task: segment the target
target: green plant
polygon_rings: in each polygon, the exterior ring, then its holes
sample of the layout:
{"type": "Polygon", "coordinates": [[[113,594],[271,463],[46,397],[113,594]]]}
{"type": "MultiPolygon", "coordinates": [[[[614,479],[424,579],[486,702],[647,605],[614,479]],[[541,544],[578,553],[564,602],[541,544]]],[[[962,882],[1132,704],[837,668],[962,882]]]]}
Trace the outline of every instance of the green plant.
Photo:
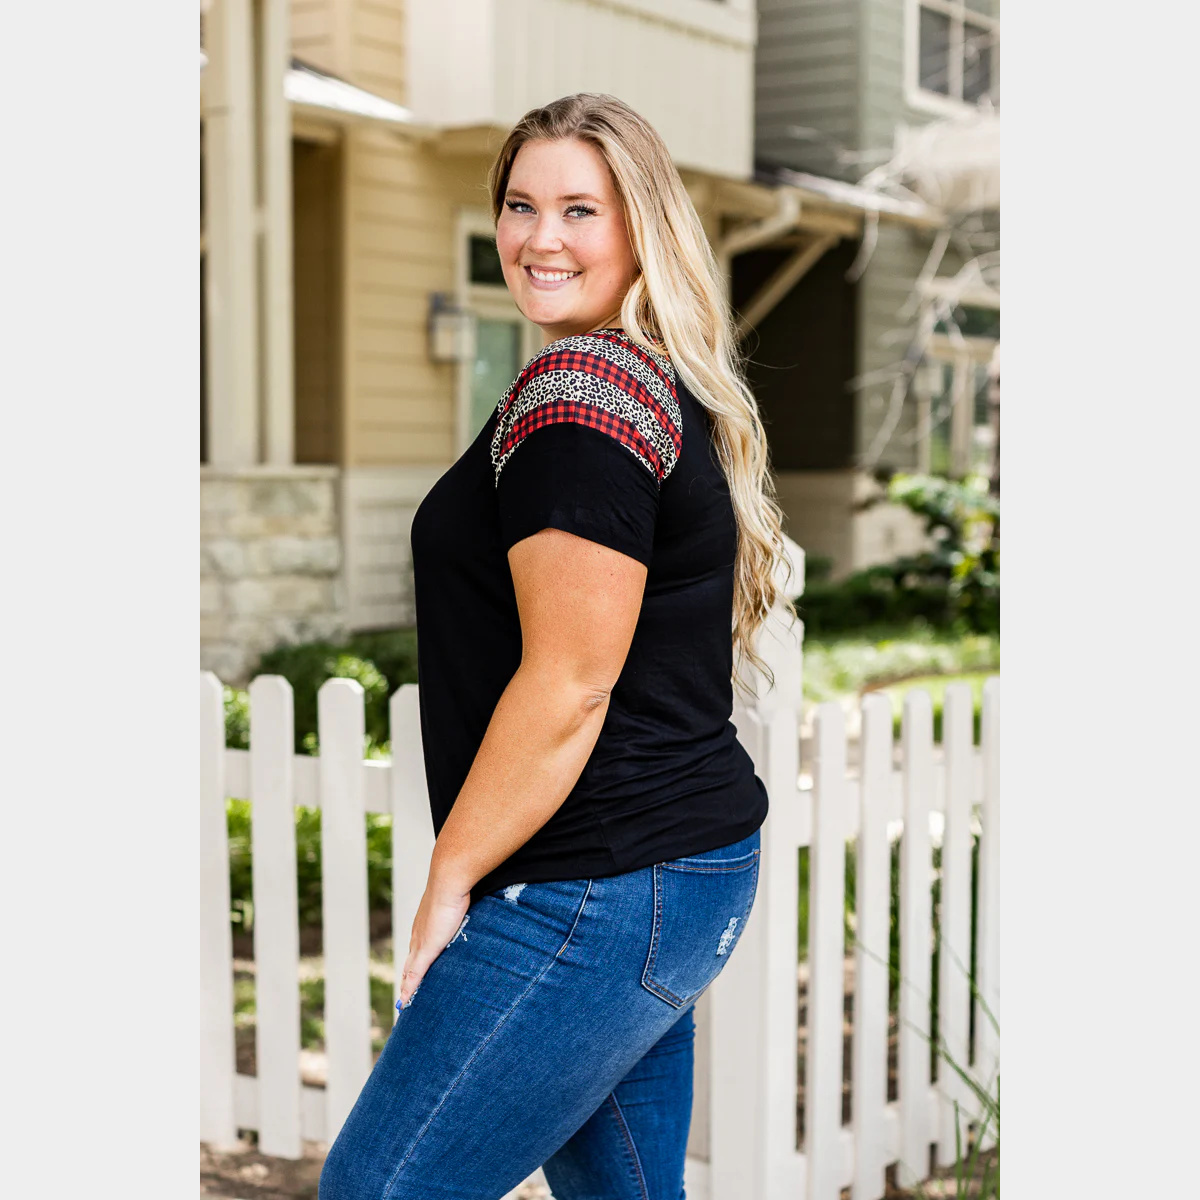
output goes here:
{"type": "MultiPolygon", "coordinates": [[[[236,932],[250,933],[253,929],[252,805],[247,800],[231,799],[227,803],[227,824],[230,852],[231,920],[236,932]]],[[[296,811],[296,846],[299,924],[304,927],[321,923],[321,811],[315,808],[299,807],[296,811]]],[[[365,819],[368,895],[368,905],[371,911],[391,908],[392,895],[391,816],[369,813],[365,819]]]]}
{"type": "Polygon", "coordinates": [[[809,634],[846,631],[877,623],[924,623],[933,627],[969,631],[994,631],[999,629],[999,551],[994,532],[998,523],[998,501],[986,491],[986,481],[976,478],[956,482],[938,476],[895,475],[884,493],[867,504],[887,501],[904,506],[923,519],[932,544],[929,550],[855,572],[841,581],[812,578],[796,602],[809,634]]]}
{"type": "MultiPolygon", "coordinates": [[[[932,578],[946,578],[953,619],[962,620],[972,629],[996,629],[999,625],[999,547],[995,534],[999,520],[999,499],[989,492],[987,479],[978,475],[959,481],[936,476],[899,474],[893,477],[886,490],[889,501],[903,505],[925,520],[926,531],[934,542],[934,550],[907,560],[910,571],[932,578]]],[[[907,562],[901,558],[897,567],[907,562]]]]}
{"type": "MultiPolygon", "coordinates": [[[[327,678],[357,679],[364,691],[366,745],[363,756],[376,759],[389,754],[388,703],[391,694],[404,683],[417,682],[416,637],[413,628],[353,635],[345,644],[321,642],[282,646],[262,656],[253,675],[276,674],[286,677],[293,686],[296,753],[318,754],[317,693],[327,678]]],[[[227,824],[230,847],[231,919],[236,930],[249,933],[253,927],[252,872],[252,815],[249,801],[236,799],[227,802],[227,824]]],[[[296,842],[300,925],[315,925],[321,922],[321,815],[319,809],[296,809],[296,842]]],[[[391,818],[383,814],[367,814],[365,821],[369,908],[386,910],[391,904],[391,818]]],[[[248,690],[224,687],[226,746],[246,750],[250,744],[250,706],[248,690]]]]}
{"type": "Polygon", "coordinates": [[[993,633],[980,634],[934,628],[926,623],[903,626],[878,625],[831,635],[814,634],[805,636],[803,683],[805,700],[816,703],[913,678],[981,672],[991,673],[998,669],[1000,658],[999,636],[993,633]]]}
{"type": "Polygon", "coordinates": [[[238,749],[249,749],[249,695],[247,691],[236,689],[227,685],[223,689],[226,747],[238,749]]]}
{"type": "MultiPolygon", "coordinates": [[[[954,1100],[956,1149],[954,1170],[955,1200],[999,1200],[1000,1080],[998,1065],[992,1078],[982,1081],[971,1072],[968,1065],[958,1061],[934,1026],[929,1036],[932,1050],[939,1062],[944,1063],[963,1083],[975,1101],[977,1116],[966,1131],[969,1144],[964,1145],[963,1115],[958,1101],[954,1100]],[[983,1143],[994,1138],[994,1148],[985,1152],[983,1143]]],[[[972,1018],[977,1007],[982,1012],[999,1039],[998,1020],[977,989],[973,960],[970,971],[956,959],[957,967],[966,974],[972,999],[972,1018]]],[[[928,1193],[920,1185],[916,1190],[918,1197],[927,1197],[928,1193]]]]}
{"type": "MultiPolygon", "coordinates": [[[[325,1042],[324,1006],[325,1002],[325,981],[323,975],[299,981],[299,999],[301,1023],[301,1047],[306,1050],[323,1050],[325,1042]]],[[[382,1032],[382,1036],[373,1038],[373,1048],[378,1054],[393,1024],[393,985],[389,979],[372,971],[369,980],[370,1004],[373,1022],[382,1032]]],[[[252,1031],[256,1023],[256,1006],[255,977],[249,973],[239,972],[235,974],[234,991],[234,1016],[235,1028],[240,1031],[252,1031]]]]}
{"type": "Polygon", "coordinates": [[[355,634],[344,642],[314,642],[280,646],[262,655],[252,675],[273,674],[288,678],[294,691],[296,752],[317,754],[318,750],[317,716],[319,688],[330,678],[353,678],[363,687],[368,757],[386,753],[389,735],[388,708],[390,697],[403,683],[417,683],[416,632],[413,628],[355,634]]]}

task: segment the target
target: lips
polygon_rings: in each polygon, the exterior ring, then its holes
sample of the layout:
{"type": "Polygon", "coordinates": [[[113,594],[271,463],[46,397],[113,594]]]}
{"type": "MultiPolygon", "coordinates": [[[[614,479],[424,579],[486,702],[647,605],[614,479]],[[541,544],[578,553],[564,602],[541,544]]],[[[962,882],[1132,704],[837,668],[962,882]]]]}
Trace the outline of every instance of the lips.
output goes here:
{"type": "Polygon", "coordinates": [[[555,288],[560,287],[578,276],[583,272],[537,267],[527,265],[524,269],[534,286],[555,288]]]}

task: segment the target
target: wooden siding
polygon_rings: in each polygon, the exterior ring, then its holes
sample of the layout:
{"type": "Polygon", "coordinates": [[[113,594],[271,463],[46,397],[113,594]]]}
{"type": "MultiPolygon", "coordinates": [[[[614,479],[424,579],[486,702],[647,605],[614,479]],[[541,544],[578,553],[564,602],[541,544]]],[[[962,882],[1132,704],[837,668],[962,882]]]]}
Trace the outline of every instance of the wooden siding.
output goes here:
{"type": "Polygon", "coordinates": [[[335,41],[335,0],[291,0],[291,40],[292,54],[320,69],[332,72],[337,72],[335,41]]]}
{"type": "Polygon", "coordinates": [[[907,0],[863,0],[862,55],[861,135],[864,148],[885,150],[892,146],[896,124],[900,122],[919,124],[927,120],[929,115],[912,113],[906,105],[904,89],[906,14],[907,0]]]}
{"type": "MultiPolygon", "coordinates": [[[[902,321],[899,314],[910,295],[914,280],[925,259],[928,242],[907,230],[884,226],[880,228],[878,240],[870,263],[859,285],[859,312],[860,334],[858,368],[860,375],[884,369],[903,358],[908,342],[895,340],[897,330],[911,331],[914,321],[902,321]]],[[[916,423],[916,401],[911,395],[905,402],[903,413],[879,462],[895,469],[914,469],[917,463],[918,446],[910,440],[916,423]]],[[[864,454],[873,443],[887,414],[891,383],[874,384],[860,394],[860,412],[858,452],[864,454]]]]}
{"type": "MultiPolygon", "coordinates": [[[[931,113],[908,106],[906,95],[906,28],[908,0],[759,0],[759,44],[756,56],[756,157],[760,160],[850,179],[858,178],[891,150],[897,124],[920,125],[931,119],[931,113]],[[879,156],[861,165],[838,166],[829,143],[879,156]],[[826,140],[800,141],[786,134],[789,124],[818,129],[826,140]]],[[[905,229],[883,226],[867,272],[858,286],[858,375],[884,369],[904,356],[905,342],[896,337],[914,325],[899,316],[928,253],[929,237],[905,229]]],[[[889,387],[881,383],[860,394],[855,442],[859,455],[871,446],[887,413],[889,387]]],[[[880,462],[904,470],[917,466],[918,447],[913,439],[917,405],[910,399],[880,462]]],[[[992,0],[991,15],[999,17],[999,0],[992,0]]],[[[941,273],[954,268],[948,258],[941,273]]]]}
{"type": "Polygon", "coordinates": [[[857,171],[839,166],[832,147],[857,148],[858,141],[859,43],[860,4],[855,0],[760,0],[755,73],[755,155],[762,161],[850,179],[857,171]],[[808,127],[821,131],[821,140],[800,140],[788,133],[788,126],[808,127]]]}
{"type": "Polygon", "coordinates": [[[455,413],[455,367],[429,361],[426,330],[430,293],[455,291],[456,217],[461,207],[481,207],[485,201],[483,183],[488,162],[482,157],[441,157],[426,147],[385,132],[357,131],[349,139],[345,187],[346,219],[346,298],[344,464],[348,466],[447,464],[454,459],[455,413]]]}
{"type": "Polygon", "coordinates": [[[291,44],[293,54],[319,68],[331,72],[397,103],[403,103],[406,89],[405,68],[405,12],[402,0],[291,0],[291,44]]]}
{"type": "MultiPolygon", "coordinates": [[[[926,260],[932,241],[931,235],[886,225],[879,230],[879,238],[870,263],[858,287],[859,319],[858,371],[863,374],[883,369],[903,359],[916,319],[902,320],[899,313],[911,296],[915,280],[926,260]]],[[[913,437],[917,419],[916,397],[909,395],[901,417],[879,463],[903,471],[917,468],[919,448],[913,437]]],[[[861,454],[872,445],[886,416],[890,384],[876,384],[861,393],[858,448],[861,454]]],[[[950,249],[943,259],[939,275],[952,275],[964,262],[950,249]]]]}
{"type": "Polygon", "coordinates": [[[708,0],[663,0],[645,5],[618,0],[478,0],[467,19],[449,3],[414,5],[408,30],[411,84],[410,102],[419,119],[463,127],[511,125],[527,111],[554,98],[579,91],[609,92],[621,97],[655,126],[679,165],[738,177],[751,169],[754,15],[748,5],[715,4],[708,0]]]}
{"type": "Polygon", "coordinates": [[[412,624],[415,620],[412,584],[410,531],[413,515],[421,500],[442,472],[442,465],[420,467],[350,467],[342,473],[342,539],[349,627],[356,630],[386,628],[412,624]]]}
{"type": "MultiPolygon", "coordinates": [[[[934,114],[908,105],[906,89],[906,24],[909,18],[909,0],[863,0],[863,19],[861,35],[861,134],[863,147],[886,149],[892,146],[896,124],[920,125],[929,121],[934,114]]],[[[987,4],[971,5],[976,11],[999,18],[1000,10],[999,0],[991,0],[990,9],[987,4]]]]}

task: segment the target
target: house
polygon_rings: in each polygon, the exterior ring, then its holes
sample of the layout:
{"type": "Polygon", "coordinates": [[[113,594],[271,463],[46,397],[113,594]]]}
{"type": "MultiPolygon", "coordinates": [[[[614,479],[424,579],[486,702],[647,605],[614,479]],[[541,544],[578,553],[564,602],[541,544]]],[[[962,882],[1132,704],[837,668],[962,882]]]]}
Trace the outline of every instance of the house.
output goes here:
{"type": "MultiPolygon", "coordinates": [[[[915,518],[890,506],[860,507],[879,490],[875,475],[900,470],[964,475],[972,467],[988,468],[993,438],[988,403],[988,372],[999,338],[998,244],[999,0],[760,0],[755,80],[755,151],[758,179],[785,180],[815,175],[846,182],[869,181],[889,192],[916,195],[947,214],[942,224],[881,222],[863,247],[848,239],[826,252],[769,315],[758,319],[750,372],[768,430],[779,490],[791,535],[811,556],[829,559],[837,575],[917,549],[925,539],[915,518]]],[[[783,260],[778,248],[742,256],[733,275],[734,298],[737,303],[783,260]]]]}
{"type": "MultiPolygon", "coordinates": [[[[645,114],[664,136],[735,290],[747,335],[798,294],[797,281],[829,279],[856,252],[868,228],[936,230],[937,209],[919,198],[884,195],[828,173],[756,174],[755,53],[761,25],[752,0],[309,0],[210,0],[202,7],[202,128],[201,663],[230,683],[244,682],[261,652],[278,644],[412,623],[408,533],[412,513],[429,487],[467,445],[539,340],[512,303],[499,274],[484,183],[487,166],[511,124],[529,108],[575,90],[611,91],[645,114]]],[[[771,398],[780,445],[793,435],[781,415],[788,401],[771,398]]]]}

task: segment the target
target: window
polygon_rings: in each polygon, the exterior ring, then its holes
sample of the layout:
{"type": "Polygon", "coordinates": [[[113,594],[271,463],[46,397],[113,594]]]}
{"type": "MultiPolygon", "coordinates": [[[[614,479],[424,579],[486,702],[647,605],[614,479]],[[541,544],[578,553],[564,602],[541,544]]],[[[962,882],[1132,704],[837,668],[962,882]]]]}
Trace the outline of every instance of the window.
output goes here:
{"type": "MultiPolygon", "coordinates": [[[[953,310],[951,317],[954,326],[963,338],[980,338],[998,341],[1000,336],[1000,313],[999,308],[981,304],[959,303],[953,310]]],[[[953,331],[949,320],[942,318],[937,321],[934,327],[934,333],[950,335],[953,331]]]]}
{"type": "Polygon", "coordinates": [[[910,0],[909,100],[916,107],[943,110],[984,103],[999,105],[998,67],[999,22],[992,14],[995,10],[991,0],[910,0]]]}
{"type": "Polygon", "coordinates": [[[915,388],[918,400],[919,430],[924,436],[920,455],[921,469],[929,473],[954,478],[991,473],[994,437],[990,401],[990,378],[988,364],[968,355],[943,358],[940,351],[933,351],[918,373],[915,388]]]}
{"type": "MultiPolygon", "coordinates": [[[[995,437],[991,401],[991,363],[999,340],[1000,320],[998,297],[984,292],[963,297],[936,323],[914,381],[918,412],[917,431],[919,470],[958,479],[977,472],[988,476],[992,469],[995,437]]],[[[930,302],[935,301],[941,289],[929,287],[930,302]]]]}
{"type": "Polygon", "coordinates": [[[491,415],[504,391],[541,343],[541,331],[521,316],[505,284],[490,217],[483,211],[463,211],[459,218],[458,303],[474,314],[474,359],[458,364],[458,453],[464,451],[491,415]]]}
{"type": "Polygon", "coordinates": [[[469,236],[469,283],[474,285],[506,286],[494,236],[474,233],[469,236]]]}

